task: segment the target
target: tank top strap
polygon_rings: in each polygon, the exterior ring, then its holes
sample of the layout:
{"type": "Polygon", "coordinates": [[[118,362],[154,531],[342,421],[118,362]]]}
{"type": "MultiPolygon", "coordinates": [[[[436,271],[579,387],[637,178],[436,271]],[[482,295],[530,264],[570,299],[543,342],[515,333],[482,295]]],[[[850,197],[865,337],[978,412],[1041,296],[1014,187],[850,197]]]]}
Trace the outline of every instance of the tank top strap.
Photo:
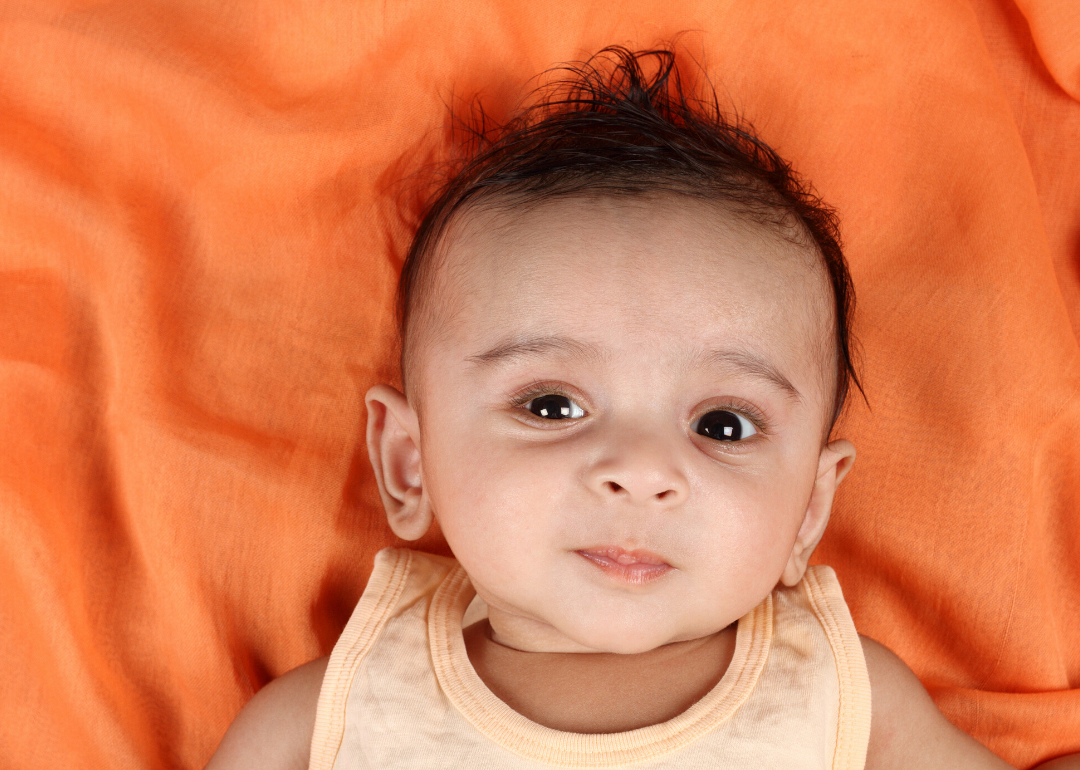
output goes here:
{"type": "Polygon", "coordinates": [[[839,684],[839,701],[837,734],[833,770],[860,770],[864,767],[870,732],[871,700],[870,684],[861,642],[834,570],[824,565],[810,566],[801,584],[811,608],[822,627],[828,640],[834,658],[839,684]]]}
{"type": "Polygon", "coordinates": [[[320,692],[311,747],[310,770],[331,770],[337,756],[345,729],[345,703],[358,670],[389,620],[415,603],[428,597],[453,569],[456,563],[453,559],[396,548],[385,548],[376,553],[372,572],[362,596],[332,652],[320,692]]]}

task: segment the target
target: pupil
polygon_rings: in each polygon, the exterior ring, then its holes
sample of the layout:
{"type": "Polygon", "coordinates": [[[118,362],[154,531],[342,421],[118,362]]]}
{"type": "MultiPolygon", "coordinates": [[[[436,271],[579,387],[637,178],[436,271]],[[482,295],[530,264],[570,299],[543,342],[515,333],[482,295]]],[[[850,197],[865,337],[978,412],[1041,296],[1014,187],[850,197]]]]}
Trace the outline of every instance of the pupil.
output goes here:
{"type": "Polygon", "coordinates": [[[550,394],[535,399],[531,402],[530,411],[535,415],[551,419],[561,419],[570,415],[571,411],[568,398],[557,394],[550,394]]]}
{"type": "Polygon", "coordinates": [[[736,441],[742,438],[742,429],[738,417],[733,413],[726,411],[715,411],[707,414],[701,418],[698,428],[700,434],[722,441],[736,441]]]}

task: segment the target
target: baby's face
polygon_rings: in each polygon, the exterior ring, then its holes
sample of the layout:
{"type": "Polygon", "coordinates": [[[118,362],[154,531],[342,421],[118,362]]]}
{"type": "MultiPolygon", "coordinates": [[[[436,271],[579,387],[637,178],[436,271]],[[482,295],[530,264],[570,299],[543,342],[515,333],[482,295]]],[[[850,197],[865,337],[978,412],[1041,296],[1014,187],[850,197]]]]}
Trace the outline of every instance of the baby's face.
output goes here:
{"type": "Polygon", "coordinates": [[[420,356],[419,490],[489,610],[496,640],[524,650],[633,652],[718,632],[754,607],[779,583],[814,499],[827,515],[837,480],[836,460],[821,444],[834,371],[827,280],[809,252],[705,202],[673,197],[656,200],[560,199],[523,212],[470,211],[447,237],[442,321],[420,356]]]}

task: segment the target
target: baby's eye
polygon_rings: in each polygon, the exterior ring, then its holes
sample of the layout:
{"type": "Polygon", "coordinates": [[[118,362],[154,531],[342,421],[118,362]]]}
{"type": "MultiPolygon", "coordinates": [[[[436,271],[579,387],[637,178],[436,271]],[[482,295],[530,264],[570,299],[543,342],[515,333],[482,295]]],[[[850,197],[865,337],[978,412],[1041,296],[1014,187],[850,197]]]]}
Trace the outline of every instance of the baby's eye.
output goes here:
{"type": "Polygon", "coordinates": [[[567,396],[552,393],[540,396],[532,399],[524,404],[525,408],[538,417],[555,420],[585,416],[583,409],[567,396]]]}
{"type": "Polygon", "coordinates": [[[734,412],[725,410],[716,410],[707,413],[698,419],[692,427],[694,431],[702,435],[721,441],[737,441],[748,438],[758,432],[752,423],[746,418],[734,412]]]}

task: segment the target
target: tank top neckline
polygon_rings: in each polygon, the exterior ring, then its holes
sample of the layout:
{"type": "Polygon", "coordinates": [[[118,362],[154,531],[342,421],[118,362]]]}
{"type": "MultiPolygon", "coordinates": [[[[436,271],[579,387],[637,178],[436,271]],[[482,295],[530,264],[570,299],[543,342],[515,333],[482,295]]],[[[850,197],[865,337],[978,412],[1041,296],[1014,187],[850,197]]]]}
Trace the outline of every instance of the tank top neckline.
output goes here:
{"type": "Polygon", "coordinates": [[[540,762],[567,767],[589,767],[610,766],[656,758],[677,751],[729,719],[751,694],[768,657],[773,625],[773,600],[771,594],[737,622],[735,649],[731,662],[718,683],[686,711],[664,722],[623,732],[594,734],[568,732],[543,726],[514,711],[485,685],[468,659],[462,631],[462,618],[475,592],[463,568],[456,564],[434,592],[428,615],[430,651],[437,680],[453,707],[488,739],[518,755],[540,762]]]}

